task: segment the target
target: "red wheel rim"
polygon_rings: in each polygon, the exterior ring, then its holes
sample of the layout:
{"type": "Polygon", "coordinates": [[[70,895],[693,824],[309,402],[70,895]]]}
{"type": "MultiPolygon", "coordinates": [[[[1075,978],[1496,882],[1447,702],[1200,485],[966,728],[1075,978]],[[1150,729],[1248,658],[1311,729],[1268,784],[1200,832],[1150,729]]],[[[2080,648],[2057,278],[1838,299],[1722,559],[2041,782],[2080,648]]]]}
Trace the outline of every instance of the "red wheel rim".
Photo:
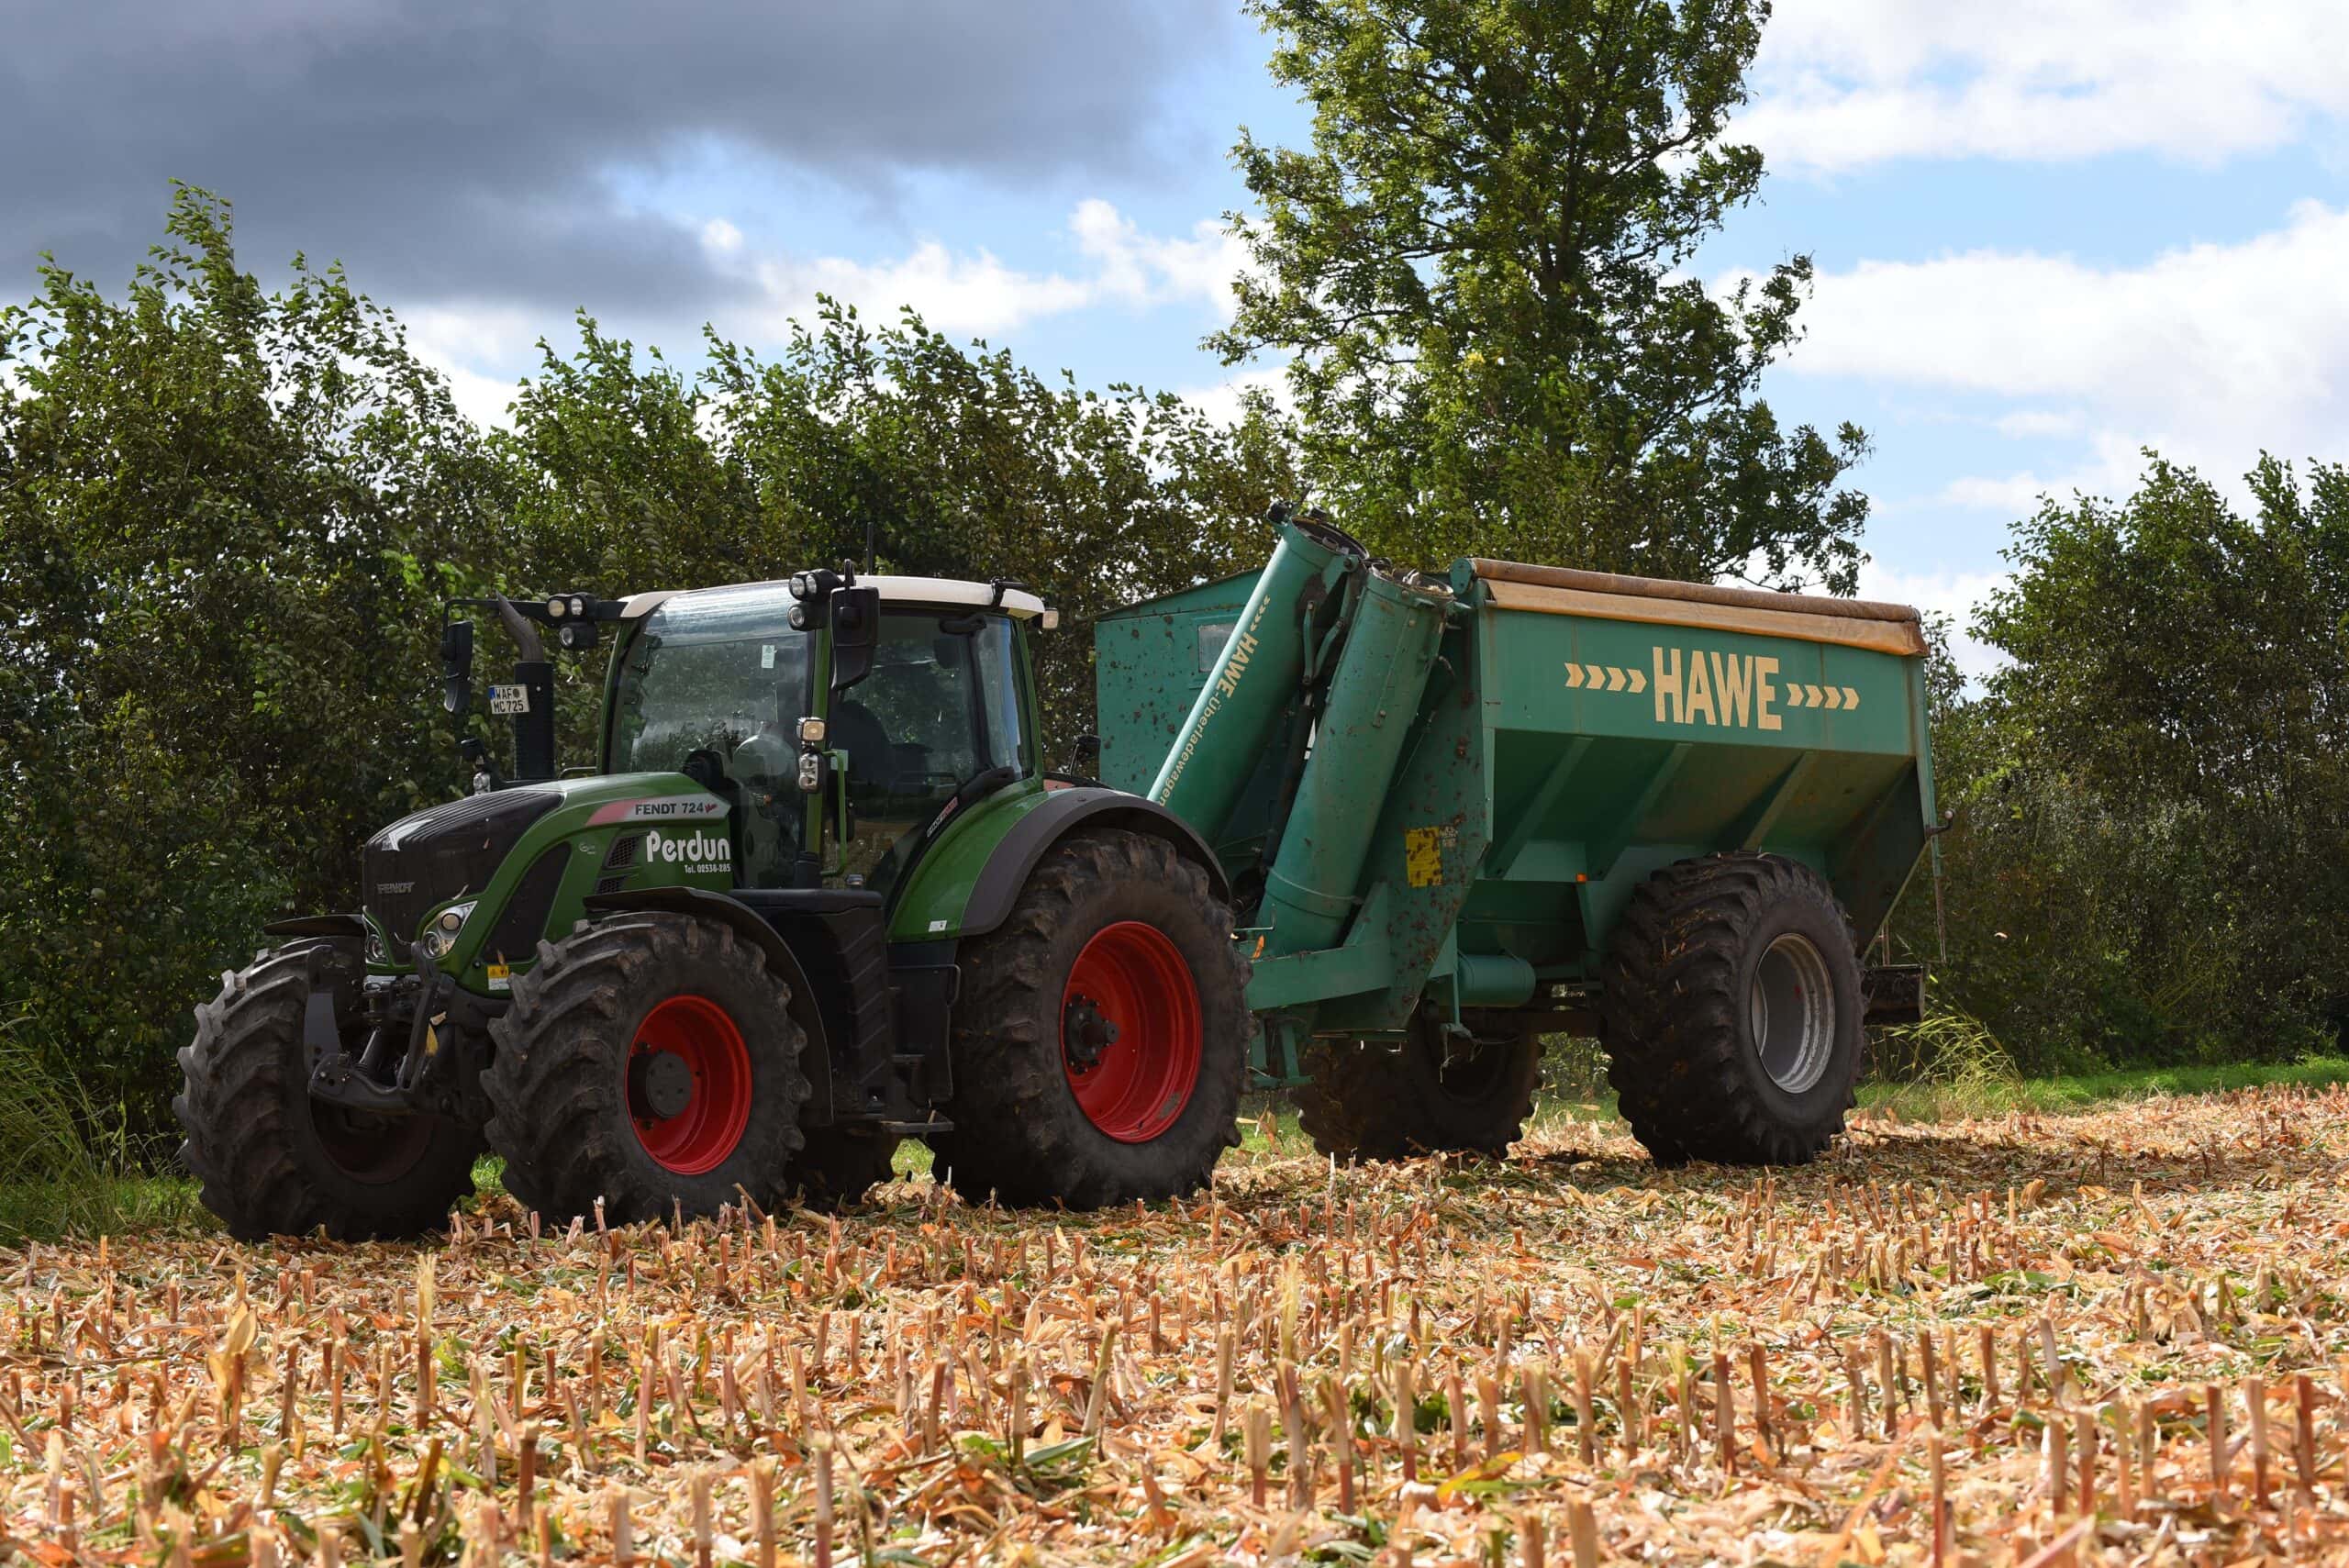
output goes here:
{"type": "Polygon", "coordinates": [[[1178,950],[1164,933],[1146,923],[1126,920],[1097,932],[1079,953],[1065,986],[1061,1015],[1063,1069],[1077,1106],[1098,1130],[1121,1142],[1145,1142],[1160,1135],[1177,1119],[1197,1084],[1202,1054],[1201,1010],[1196,981],[1178,950]]]}
{"type": "Polygon", "coordinates": [[[747,1124],[751,1095],[751,1061],[740,1032],[725,1009],[707,997],[685,994],[657,1004],[640,1025],[622,1076],[630,1121],[639,1142],[658,1164],[679,1174],[701,1174],[722,1163],[738,1147],[747,1124]],[[639,1073],[640,1060],[666,1052],[679,1059],[690,1076],[690,1089],[682,1106],[664,1118],[649,1102],[639,1073]]]}

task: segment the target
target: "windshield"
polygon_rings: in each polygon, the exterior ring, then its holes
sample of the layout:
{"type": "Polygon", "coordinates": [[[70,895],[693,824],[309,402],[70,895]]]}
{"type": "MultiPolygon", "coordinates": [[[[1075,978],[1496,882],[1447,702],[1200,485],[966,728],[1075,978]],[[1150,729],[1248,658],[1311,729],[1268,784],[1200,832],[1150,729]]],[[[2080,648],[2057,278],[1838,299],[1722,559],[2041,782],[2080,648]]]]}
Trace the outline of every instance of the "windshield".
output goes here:
{"type": "Polygon", "coordinates": [[[606,759],[607,772],[679,771],[696,751],[711,752],[726,781],[740,827],[742,884],[752,886],[785,886],[803,838],[805,805],[795,781],[796,721],[809,711],[807,635],[788,627],[788,591],[776,585],[722,589],[680,595],[653,610],[629,646],[614,701],[606,759]]]}
{"type": "Polygon", "coordinates": [[[996,767],[1024,769],[1026,762],[1015,638],[1009,621],[1000,615],[892,609],[881,617],[872,671],[864,680],[834,699],[829,721],[832,746],[845,752],[852,832],[846,847],[846,869],[866,877],[868,885],[885,889],[893,882],[905,856],[896,851],[940,815],[962,784],[996,767]]]}

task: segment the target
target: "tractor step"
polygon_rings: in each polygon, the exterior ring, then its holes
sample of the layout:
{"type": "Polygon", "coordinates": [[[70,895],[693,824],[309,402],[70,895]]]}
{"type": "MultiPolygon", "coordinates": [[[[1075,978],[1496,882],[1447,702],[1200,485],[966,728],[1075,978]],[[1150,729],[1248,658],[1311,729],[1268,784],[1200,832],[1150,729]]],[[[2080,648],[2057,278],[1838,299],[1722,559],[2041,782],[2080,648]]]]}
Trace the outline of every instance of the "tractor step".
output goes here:
{"type": "Polygon", "coordinates": [[[952,1132],[954,1124],[941,1117],[922,1121],[885,1121],[879,1124],[884,1130],[895,1135],[918,1137],[944,1132],[952,1132]]]}

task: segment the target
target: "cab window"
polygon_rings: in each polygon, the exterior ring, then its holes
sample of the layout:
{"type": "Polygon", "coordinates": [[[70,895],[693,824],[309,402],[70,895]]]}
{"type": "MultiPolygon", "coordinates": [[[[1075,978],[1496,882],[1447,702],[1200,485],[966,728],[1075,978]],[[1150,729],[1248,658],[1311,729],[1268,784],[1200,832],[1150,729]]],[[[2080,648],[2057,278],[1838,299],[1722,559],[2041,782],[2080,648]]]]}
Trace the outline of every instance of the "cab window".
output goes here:
{"type": "Polygon", "coordinates": [[[996,767],[1028,768],[1014,632],[1007,617],[984,613],[887,609],[882,614],[871,674],[832,699],[829,744],[845,753],[851,833],[844,847],[845,870],[885,892],[902,867],[902,849],[942,811],[965,782],[996,767]]]}

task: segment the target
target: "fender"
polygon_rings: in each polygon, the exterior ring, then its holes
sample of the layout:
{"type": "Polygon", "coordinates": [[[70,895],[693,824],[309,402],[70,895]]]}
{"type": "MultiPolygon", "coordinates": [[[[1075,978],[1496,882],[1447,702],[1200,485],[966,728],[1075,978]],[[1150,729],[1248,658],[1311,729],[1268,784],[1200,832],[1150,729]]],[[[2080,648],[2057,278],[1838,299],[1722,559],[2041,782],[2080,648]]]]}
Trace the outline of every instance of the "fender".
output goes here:
{"type": "Polygon", "coordinates": [[[308,937],[363,940],[366,935],[364,919],[357,914],[320,914],[309,916],[284,918],[269,922],[262,928],[264,934],[296,938],[308,937]]]}
{"type": "Polygon", "coordinates": [[[1103,786],[1080,786],[1053,790],[1045,803],[1023,816],[998,842],[973,887],[961,921],[960,936],[977,936],[996,929],[1008,918],[1036,862],[1060,840],[1085,826],[1122,828],[1168,840],[1183,858],[1197,865],[1207,875],[1215,896],[1228,905],[1231,896],[1228,877],[1208,843],[1187,821],[1146,797],[1103,786]]]}
{"type": "Polygon", "coordinates": [[[792,1014],[807,1036],[801,1061],[810,1084],[810,1099],[802,1118],[807,1125],[829,1125],[834,1118],[830,1050],[817,994],[800,962],[782,936],[751,907],[726,895],[674,884],[590,895],[582,902],[592,917],[638,912],[674,913],[714,920],[725,924],[753,945],[792,992],[792,1014]]]}

